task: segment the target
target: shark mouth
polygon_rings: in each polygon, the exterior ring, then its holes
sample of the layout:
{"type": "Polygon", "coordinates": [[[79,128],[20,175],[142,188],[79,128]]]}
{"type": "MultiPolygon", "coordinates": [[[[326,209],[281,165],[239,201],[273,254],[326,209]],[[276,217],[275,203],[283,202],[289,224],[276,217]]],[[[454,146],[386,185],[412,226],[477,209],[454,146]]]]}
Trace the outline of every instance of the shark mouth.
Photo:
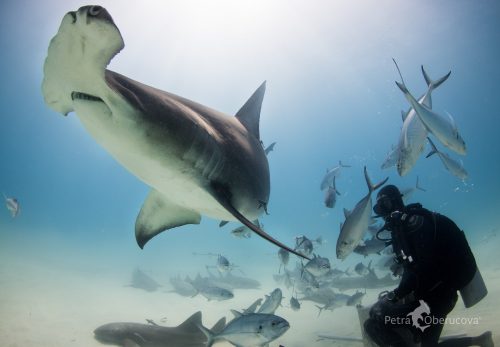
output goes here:
{"type": "Polygon", "coordinates": [[[100,98],[96,96],[95,96],[80,92],[76,92],[74,90],[71,94],[71,99],[74,100],[80,100],[97,101],[102,102],[104,101],[100,98]]]}

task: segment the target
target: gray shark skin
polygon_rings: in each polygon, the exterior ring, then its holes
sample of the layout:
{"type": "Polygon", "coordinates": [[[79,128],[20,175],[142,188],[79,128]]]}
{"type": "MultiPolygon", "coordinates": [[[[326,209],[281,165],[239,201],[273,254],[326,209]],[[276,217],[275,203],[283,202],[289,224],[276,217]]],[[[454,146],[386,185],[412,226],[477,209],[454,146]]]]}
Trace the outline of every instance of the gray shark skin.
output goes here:
{"type": "Polygon", "coordinates": [[[269,166],[260,138],[259,128],[260,112],[265,90],[264,82],[233,117],[173,94],[148,86],[105,68],[110,61],[124,46],[124,41],[110,14],[101,6],[85,6],[64,16],[57,34],[51,40],[44,66],[42,91],[46,104],[52,109],[65,115],[74,111],[89,134],[123,166],[152,189],[142,207],[136,221],[135,230],[137,243],[142,248],[152,238],[165,230],[188,224],[199,224],[203,215],[223,221],[239,221],[265,239],[299,256],[304,257],[273,238],[251,222],[266,210],[270,192],[269,166]]]}
{"type": "MultiPolygon", "coordinates": [[[[206,347],[206,338],[203,332],[199,328],[202,324],[202,316],[201,312],[197,312],[177,327],[165,327],[156,325],[135,323],[123,322],[109,323],[101,326],[94,330],[94,335],[97,340],[105,344],[109,344],[126,347],[206,347]]],[[[212,329],[214,331],[221,331],[225,325],[225,318],[221,318],[212,329]]]]}
{"type": "Polygon", "coordinates": [[[336,288],[342,291],[352,289],[373,289],[384,288],[398,285],[401,279],[393,279],[389,273],[384,277],[378,278],[374,271],[375,270],[370,269],[368,274],[364,276],[347,277],[338,278],[331,282],[331,287],[336,288]]]}

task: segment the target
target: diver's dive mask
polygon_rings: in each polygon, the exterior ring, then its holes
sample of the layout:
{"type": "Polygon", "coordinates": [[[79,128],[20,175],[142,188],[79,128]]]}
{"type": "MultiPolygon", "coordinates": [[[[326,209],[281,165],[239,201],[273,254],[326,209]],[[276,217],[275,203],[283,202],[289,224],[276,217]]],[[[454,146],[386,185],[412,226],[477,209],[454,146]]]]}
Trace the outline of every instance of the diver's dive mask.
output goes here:
{"type": "Polygon", "coordinates": [[[396,186],[392,185],[387,185],[380,190],[377,196],[377,201],[373,209],[373,210],[377,216],[386,217],[390,216],[391,213],[404,207],[402,196],[399,190],[396,186]]]}

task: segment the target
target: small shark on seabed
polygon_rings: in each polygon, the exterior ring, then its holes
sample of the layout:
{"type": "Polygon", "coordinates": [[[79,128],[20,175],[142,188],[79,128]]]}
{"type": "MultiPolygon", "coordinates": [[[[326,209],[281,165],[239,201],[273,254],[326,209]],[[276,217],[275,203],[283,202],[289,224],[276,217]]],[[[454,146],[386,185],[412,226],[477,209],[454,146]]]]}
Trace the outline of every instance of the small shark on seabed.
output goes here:
{"type": "Polygon", "coordinates": [[[140,248],[163,231],[188,224],[199,224],[203,215],[222,221],[239,221],[264,239],[301,257],[308,258],[273,238],[252,222],[267,210],[270,192],[270,177],[268,161],[260,139],[260,114],[266,86],[264,82],[233,117],[179,96],[143,84],[106,68],[114,56],[125,47],[122,35],[107,10],[100,6],[84,6],[65,15],[57,33],[50,42],[43,70],[42,92],[45,102],[51,109],[64,115],[75,112],[85,129],[119,163],[142,181],[152,188],[137,217],[135,227],[136,240],[140,248]]]}
{"type": "MultiPolygon", "coordinates": [[[[166,327],[153,324],[145,324],[125,322],[121,322],[109,323],[101,326],[94,330],[94,336],[96,340],[105,344],[111,344],[124,347],[205,347],[207,338],[200,328],[202,325],[202,314],[200,311],[195,313],[177,327],[166,327]]],[[[226,319],[222,318],[212,327],[211,331],[216,332],[220,332],[225,328],[226,319]]]]}
{"type": "Polygon", "coordinates": [[[139,269],[135,269],[132,275],[131,282],[128,286],[139,289],[142,289],[146,291],[151,292],[156,291],[161,285],[148,275],[139,269]]]}

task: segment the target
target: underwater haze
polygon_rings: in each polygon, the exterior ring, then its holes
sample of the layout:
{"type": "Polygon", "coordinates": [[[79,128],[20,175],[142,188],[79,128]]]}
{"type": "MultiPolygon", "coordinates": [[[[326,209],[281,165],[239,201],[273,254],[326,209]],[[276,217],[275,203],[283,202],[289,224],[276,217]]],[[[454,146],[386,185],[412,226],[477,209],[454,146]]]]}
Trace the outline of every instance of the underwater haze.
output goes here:
{"type": "MultiPolygon", "coordinates": [[[[500,267],[497,257],[500,240],[500,183],[500,113],[497,100],[500,94],[500,2],[493,0],[396,1],[228,1],[102,1],[98,3],[109,11],[125,42],[125,48],[114,57],[107,68],[145,84],[181,96],[233,116],[264,80],[267,86],[260,117],[260,137],[265,147],[276,141],[275,149],[268,154],[271,182],[268,214],[259,217],[265,231],[291,248],[302,234],[313,240],[322,237],[326,242],[314,245],[314,253],[329,258],[333,267],[345,270],[361,262],[377,261],[377,256],[350,255],[343,261],[336,259],[336,244],[345,209],[351,209],[368,191],[363,172],[365,165],[373,184],[385,179],[403,189],[414,187],[417,179],[424,191],[416,190],[409,200],[450,217],[465,232],[489,291],[488,297],[467,311],[459,300],[451,316],[480,318],[478,324],[445,326],[444,334],[478,334],[492,329],[495,342],[500,345],[499,323],[500,267]],[[401,178],[395,168],[380,168],[392,146],[397,145],[402,124],[401,112],[410,106],[395,82],[401,80],[392,59],[396,59],[409,91],[418,98],[428,89],[420,68],[422,64],[431,78],[438,79],[451,70],[451,77],[434,91],[432,109],[441,114],[450,114],[466,144],[468,154],[461,156],[435,140],[438,148],[457,161],[462,160],[469,177],[462,181],[445,168],[437,155],[425,158],[431,148],[428,144],[411,171],[401,178]],[[337,199],[333,209],[325,207],[321,182],[327,170],[339,165],[339,161],[347,165],[336,179],[337,199]]],[[[46,106],[42,93],[43,67],[49,45],[66,13],[88,4],[76,1],[3,1],[0,5],[0,107],[0,156],[2,163],[0,183],[4,203],[0,211],[0,346],[101,346],[92,333],[101,324],[124,321],[144,323],[146,318],[167,326],[176,326],[198,310],[202,312],[204,326],[211,327],[222,317],[232,318],[231,309],[241,310],[278,287],[283,291],[283,304],[274,313],[290,322],[290,329],[269,346],[332,346],[331,340],[317,341],[318,334],[361,336],[356,308],[346,306],[319,314],[315,302],[303,300],[299,311],[290,309],[289,298],[297,296],[297,289],[276,281],[273,275],[283,275],[277,247],[254,234],[249,238],[237,238],[230,232],[241,224],[234,222],[219,228],[219,221],[203,216],[200,225],[185,225],[161,233],[140,250],[134,232],[136,217],[151,188],[128,171],[91,137],[73,112],[64,117],[46,106]],[[171,278],[215,274],[218,253],[234,264],[231,273],[260,281],[259,289],[234,289],[234,298],[222,301],[207,300],[203,295],[183,296],[172,291],[171,278]],[[138,268],[162,286],[151,292],[130,285],[138,268]],[[19,211],[14,218],[8,204],[7,199],[17,199],[19,211]]],[[[390,288],[368,289],[362,304],[372,305],[380,291],[390,288]]],[[[300,259],[290,255],[289,270],[300,259]]]]}

